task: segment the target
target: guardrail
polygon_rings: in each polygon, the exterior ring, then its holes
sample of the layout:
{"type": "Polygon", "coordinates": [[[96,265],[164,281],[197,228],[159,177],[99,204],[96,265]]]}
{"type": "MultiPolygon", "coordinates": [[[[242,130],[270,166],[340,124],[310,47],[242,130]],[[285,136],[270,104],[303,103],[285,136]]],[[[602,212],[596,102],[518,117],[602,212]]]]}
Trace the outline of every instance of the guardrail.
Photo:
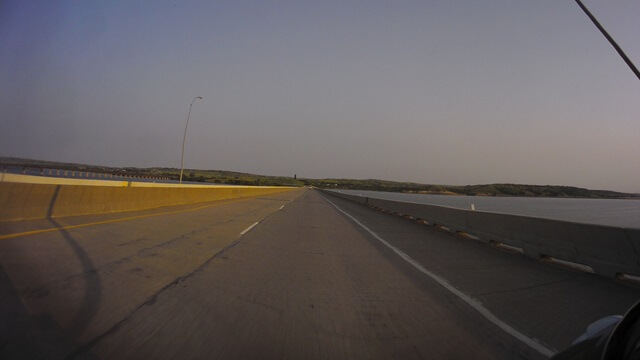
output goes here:
{"type": "Polygon", "coordinates": [[[154,181],[170,181],[169,177],[163,176],[139,175],[129,174],[122,172],[110,172],[106,169],[69,169],[48,167],[25,166],[6,164],[0,164],[0,172],[4,173],[20,175],[45,176],[50,177],[65,178],[88,179],[113,180],[129,180],[153,182],[154,181]]]}
{"type": "Polygon", "coordinates": [[[531,258],[550,261],[613,278],[640,280],[640,229],[631,229],[514,215],[459,209],[441,206],[410,203],[351,195],[333,191],[321,190],[325,194],[349,200],[378,209],[410,217],[447,230],[468,235],[480,241],[518,251],[531,258]]]}
{"type": "Polygon", "coordinates": [[[15,183],[45,184],[66,185],[102,186],[123,187],[155,187],[196,188],[220,188],[229,187],[234,188],[239,186],[233,185],[226,185],[206,183],[185,183],[181,184],[177,183],[154,182],[144,181],[137,181],[142,179],[133,178],[114,180],[106,179],[102,180],[96,179],[67,178],[27,175],[7,173],[0,173],[0,183],[4,182],[15,183]]]}

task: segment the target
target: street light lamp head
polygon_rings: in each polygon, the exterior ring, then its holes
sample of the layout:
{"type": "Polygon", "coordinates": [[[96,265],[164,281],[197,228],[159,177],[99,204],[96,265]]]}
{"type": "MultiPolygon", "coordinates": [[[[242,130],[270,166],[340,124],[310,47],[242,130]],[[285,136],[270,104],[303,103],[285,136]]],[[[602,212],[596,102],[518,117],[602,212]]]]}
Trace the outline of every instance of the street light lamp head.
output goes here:
{"type": "Polygon", "coordinates": [[[204,98],[200,96],[196,97],[199,99],[203,99],[204,98]]]}

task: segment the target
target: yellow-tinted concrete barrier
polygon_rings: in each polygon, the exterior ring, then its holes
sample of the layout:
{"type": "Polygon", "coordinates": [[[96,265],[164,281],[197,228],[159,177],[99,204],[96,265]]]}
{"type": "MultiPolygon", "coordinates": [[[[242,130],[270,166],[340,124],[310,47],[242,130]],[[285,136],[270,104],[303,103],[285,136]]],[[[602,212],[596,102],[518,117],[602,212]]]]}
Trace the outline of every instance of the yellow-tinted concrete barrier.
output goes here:
{"type": "Polygon", "coordinates": [[[66,179],[21,175],[3,174],[0,184],[0,221],[54,217],[138,210],[167,206],[264,195],[297,189],[290,187],[269,187],[190,185],[143,183],[120,181],[66,179]]]}

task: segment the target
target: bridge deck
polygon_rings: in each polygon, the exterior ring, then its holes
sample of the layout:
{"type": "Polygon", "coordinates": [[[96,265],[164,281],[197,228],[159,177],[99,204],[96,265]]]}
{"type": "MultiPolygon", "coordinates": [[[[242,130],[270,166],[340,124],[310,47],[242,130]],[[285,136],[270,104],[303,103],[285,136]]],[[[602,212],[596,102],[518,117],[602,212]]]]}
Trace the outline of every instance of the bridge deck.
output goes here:
{"type": "Polygon", "coordinates": [[[476,242],[339,199],[326,198],[356,219],[363,227],[325,200],[317,191],[301,191],[247,199],[159,209],[149,211],[43,220],[0,223],[0,289],[2,296],[0,338],[5,339],[1,358],[62,358],[66,357],[135,358],[456,358],[492,359],[537,358],[546,357],[494,323],[458,296],[408,262],[374,236],[372,232],[459,291],[479,301],[482,308],[524,336],[555,350],[565,348],[592,321],[606,315],[622,313],[640,297],[638,288],[589,274],[567,270],[504,252],[476,242]]]}

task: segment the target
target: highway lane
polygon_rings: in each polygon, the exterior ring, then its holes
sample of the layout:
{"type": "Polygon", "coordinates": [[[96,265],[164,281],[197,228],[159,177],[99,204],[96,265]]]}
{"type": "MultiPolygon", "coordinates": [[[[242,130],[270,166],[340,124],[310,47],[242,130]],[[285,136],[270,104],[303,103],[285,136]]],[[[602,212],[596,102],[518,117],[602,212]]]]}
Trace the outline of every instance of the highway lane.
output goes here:
{"type": "Polygon", "coordinates": [[[627,309],[640,300],[640,287],[631,283],[620,282],[592,274],[585,273],[530,259],[522,255],[508,252],[465,237],[459,236],[394,215],[372,210],[364,206],[330,196],[325,197],[355,218],[366,227],[425,267],[432,272],[445,279],[459,290],[477,300],[492,313],[515,328],[555,350],[565,349],[592,322],[605,316],[625,313],[627,309]]]}
{"type": "MultiPolygon", "coordinates": [[[[233,202],[175,208],[184,211],[165,215],[167,209],[54,220],[64,226],[157,214],[147,217],[0,240],[0,282],[3,304],[0,315],[20,330],[9,347],[3,347],[4,354],[36,358],[352,358],[542,359],[546,357],[494,324],[458,296],[407,262],[375,237],[383,239],[462,292],[481,302],[481,306],[525,336],[553,349],[563,349],[592,321],[606,315],[622,313],[640,297],[640,289],[588,274],[571,271],[493,249],[485,245],[336,198],[327,197],[340,211],[314,190],[233,202]],[[258,220],[258,225],[239,236],[258,220]]],[[[14,233],[47,228],[44,222],[0,223],[0,233],[14,233]]],[[[12,335],[3,327],[0,337],[12,335]]]]}
{"type": "MultiPolygon", "coordinates": [[[[94,355],[104,358],[222,358],[226,359],[271,358],[351,359],[356,358],[441,359],[539,359],[544,357],[492,324],[462,301],[382,247],[369,235],[313,191],[309,191],[257,226],[200,271],[158,295],[154,302],[141,308],[117,328],[83,349],[82,356],[94,355]]],[[[364,208],[377,216],[390,217],[364,208]]]]}
{"type": "Polygon", "coordinates": [[[151,210],[31,221],[12,221],[0,223],[0,358],[64,358],[80,346],[101,335],[175,281],[190,274],[240,237],[240,233],[249,226],[264,219],[301,194],[301,190],[253,198],[160,208],[151,210]]]}

